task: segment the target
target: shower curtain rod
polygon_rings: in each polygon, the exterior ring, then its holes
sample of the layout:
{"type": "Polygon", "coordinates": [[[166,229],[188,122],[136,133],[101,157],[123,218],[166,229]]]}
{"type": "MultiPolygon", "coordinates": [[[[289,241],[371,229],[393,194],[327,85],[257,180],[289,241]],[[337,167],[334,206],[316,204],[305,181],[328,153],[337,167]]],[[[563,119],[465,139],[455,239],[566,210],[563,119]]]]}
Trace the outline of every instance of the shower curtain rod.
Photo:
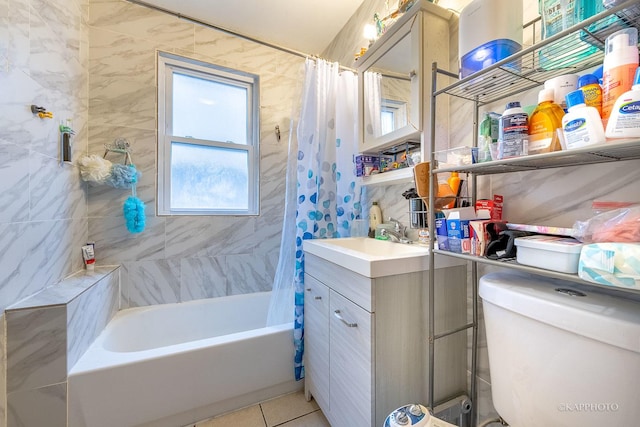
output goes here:
{"type": "MultiPolygon", "coordinates": [[[[202,21],[155,5],[150,4],[144,1],[134,0],[126,0],[130,3],[138,5],[164,13],[178,18],[231,35],[237,37],[275,49],[287,53],[307,59],[308,58],[320,58],[316,55],[311,55],[292,49],[268,42],[243,34],[236,32],[232,30],[202,21]]],[[[339,64],[339,68],[345,70],[355,72],[356,70],[339,64]]]]}

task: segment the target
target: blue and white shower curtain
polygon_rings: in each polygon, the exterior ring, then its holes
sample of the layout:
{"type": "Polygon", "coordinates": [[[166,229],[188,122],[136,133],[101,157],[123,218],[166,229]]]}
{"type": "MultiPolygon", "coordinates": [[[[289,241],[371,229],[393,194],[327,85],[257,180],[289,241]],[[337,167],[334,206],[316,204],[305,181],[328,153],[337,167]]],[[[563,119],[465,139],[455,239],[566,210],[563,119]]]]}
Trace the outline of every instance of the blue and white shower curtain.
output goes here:
{"type": "Polygon", "coordinates": [[[297,155],[297,201],[296,224],[295,302],[294,334],[296,379],[304,378],[303,355],[304,254],[302,248],[303,240],[310,239],[348,237],[352,220],[362,216],[360,187],[355,178],[353,156],[357,151],[357,78],[352,72],[340,71],[338,63],[307,59],[305,65],[305,76],[300,117],[297,129],[298,150],[297,155]]]}

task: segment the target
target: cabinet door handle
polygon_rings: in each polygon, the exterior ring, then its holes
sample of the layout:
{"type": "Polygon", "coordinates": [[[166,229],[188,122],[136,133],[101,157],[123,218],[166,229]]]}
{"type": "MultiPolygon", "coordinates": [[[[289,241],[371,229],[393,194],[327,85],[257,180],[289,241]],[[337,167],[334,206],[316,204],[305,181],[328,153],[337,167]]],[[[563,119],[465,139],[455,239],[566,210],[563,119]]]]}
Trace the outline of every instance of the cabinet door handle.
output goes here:
{"type": "Polygon", "coordinates": [[[357,327],[357,323],[351,323],[347,321],[342,317],[340,313],[341,313],[340,310],[335,310],[334,312],[334,316],[337,318],[348,327],[353,328],[353,327],[357,327]]]}
{"type": "MultiPolygon", "coordinates": [[[[320,296],[315,296],[314,299],[316,300],[320,300],[323,298],[320,296]]],[[[310,288],[305,289],[309,292],[310,292],[313,290],[310,288]]]]}

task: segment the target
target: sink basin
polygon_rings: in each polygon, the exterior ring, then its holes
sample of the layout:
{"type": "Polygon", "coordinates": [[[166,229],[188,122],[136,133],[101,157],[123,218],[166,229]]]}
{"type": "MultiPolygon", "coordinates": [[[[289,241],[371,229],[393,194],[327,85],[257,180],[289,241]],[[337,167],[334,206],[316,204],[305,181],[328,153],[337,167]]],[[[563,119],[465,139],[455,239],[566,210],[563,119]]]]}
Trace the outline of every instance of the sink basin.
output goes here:
{"type": "Polygon", "coordinates": [[[367,277],[373,278],[425,270],[429,270],[429,251],[427,247],[414,244],[403,244],[363,237],[351,238],[305,240],[303,244],[304,251],[339,265],[367,277]]]}

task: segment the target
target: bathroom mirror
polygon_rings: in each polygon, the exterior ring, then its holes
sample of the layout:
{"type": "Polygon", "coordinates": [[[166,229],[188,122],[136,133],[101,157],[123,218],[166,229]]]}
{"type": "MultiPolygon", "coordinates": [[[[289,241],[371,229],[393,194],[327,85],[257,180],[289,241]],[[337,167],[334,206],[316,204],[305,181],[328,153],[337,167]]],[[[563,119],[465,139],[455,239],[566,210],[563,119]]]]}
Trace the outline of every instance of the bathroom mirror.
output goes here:
{"type": "Polygon", "coordinates": [[[420,67],[420,41],[418,35],[419,20],[409,19],[403,23],[399,21],[377,40],[364,57],[358,69],[360,92],[360,152],[374,152],[411,139],[418,140],[421,129],[420,98],[421,90],[420,67]]]}

